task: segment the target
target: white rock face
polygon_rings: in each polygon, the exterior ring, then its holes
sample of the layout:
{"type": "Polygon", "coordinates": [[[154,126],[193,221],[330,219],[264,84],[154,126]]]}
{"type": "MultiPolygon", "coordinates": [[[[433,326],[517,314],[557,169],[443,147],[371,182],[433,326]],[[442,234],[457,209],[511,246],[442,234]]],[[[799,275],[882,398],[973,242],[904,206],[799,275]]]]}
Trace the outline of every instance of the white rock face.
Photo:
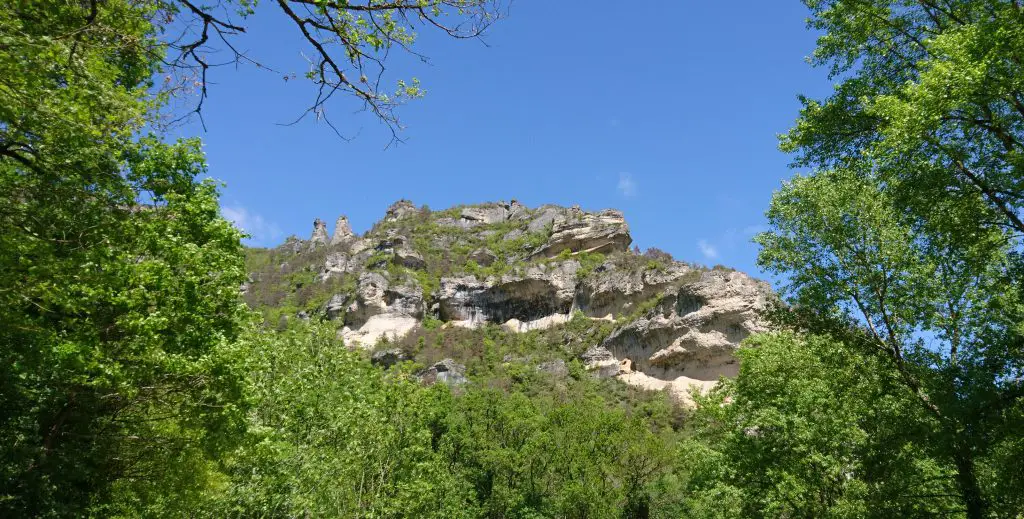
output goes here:
{"type": "Polygon", "coordinates": [[[367,349],[371,348],[379,341],[384,338],[393,341],[403,337],[419,325],[419,320],[410,316],[391,314],[379,314],[371,317],[360,327],[355,330],[348,327],[343,327],[339,334],[346,344],[354,345],[367,349]]]}
{"type": "Polygon", "coordinates": [[[630,313],[636,305],[655,296],[673,284],[681,281],[688,277],[699,276],[699,272],[691,267],[681,263],[673,263],[662,270],[650,269],[625,268],[610,260],[596,269],[595,273],[583,281],[577,289],[575,301],[575,307],[590,317],[600,317],[615,316],[630,313]]]}
{"type": "Polygon", "coordinates": [[[331,252],[327,254],[322,270],[317,278],[321,281],[325,281],[333,277],[337,277],[349,272],[354,272],[354,266],[350,262],[350,258],[347,254],[340,252],[331,252]]]}
{"type": "Polygon", "coordinates": [[[384,337],[393,340],[403,337],[418,325],[423,317],[424,307],[421,288],[412,280],[400,285],[392,285],[387,278],[377,272],[367,272],[360,275],[358,288],[354,300],[350,302],[346,301],[339,296],[332,297],[326,306],[325,311],[329,318],[341,314],[340,308],[344,308],[345,325],[338,334],[349,344],[370,348],[384,337]]]}
{"type": "Polygon", "coordinates": [[[568,322],[572,317],[568,314],[554,314],[534,320],[524,322],[514,318],[509,320],[501,325],[510,331],[518,333],[522,333],[530,331],[550,328],[568,322]]]}
{"type": "Polygon", "coordinates": [[[740,342],[751,334],[765,329],[757,314],[769,304],[772,294],[769,285],[739,272],[709,271],[702,274],[699,281],[681,286],[664,295],[656,308],[647,315],[616,330],[602,345],[617,359],[628,359],[635,370],[645,375],[624,377],[622,381],[644,387],[665,383],[677,397],[687,392],[682,390],[694,384],[706,389],[721,377],[735,377],[738,372],[738,362],[734,353],[740,342]]]}

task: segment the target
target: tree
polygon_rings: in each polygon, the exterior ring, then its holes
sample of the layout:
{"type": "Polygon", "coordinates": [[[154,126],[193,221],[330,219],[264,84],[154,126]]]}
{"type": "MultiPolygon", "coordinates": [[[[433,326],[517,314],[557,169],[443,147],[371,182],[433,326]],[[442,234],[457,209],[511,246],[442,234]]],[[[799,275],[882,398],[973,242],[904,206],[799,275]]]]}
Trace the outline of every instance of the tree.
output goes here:
{"type": "MultiPolygon", "coordinates": [[[[315,99],[299,120],[311,114],[338,132],[327,113],[327,103],[338,94],[354,97],[361,106],[387,125],[395,139],[401,126],[396,108],[406,101],[420,97],[424,93],[417,79],[390,77],[386,63],[392,51],[403,51],[425,62],[428,58],[415,49],[417,26],[433,29],[455,39],[478,39],[503,13],[502,0],[366,0],[358,2],[343,0],[276,0],[269,3],[287,18],[309,46],[308,70],[303,75],[317,87],[315,99]]],[[[161,33],[167,35],[161,41],[171,52],[172,59],[165,62],[169,73],[179,79],[165,86],[177,89],[184,85],[197,85],[200,97],[194,111],[201,116],[202,102],[207,92],[207,73],[211,67],[228,64],[252,64],[262,69],[273,70],[260,62],[259,58],[240,51],[238,39],[245,29],[241,21],[263,9],[250,0],[207,5],[184,0],[148,0],[156,12],[167,23],[160,23],[161,33]],[[224,51],[232,58],[215,63],[211,56],[224,51]]],[[[294,76],[280,72],[286,80],[294,76]]]]}
{"type": "Polygon", "coordinates": [[[228,445],[240,421],[239,380],[232,344],[247,314],[237,292],[244,275],[239,232],[220,217],[215,184],[196,180],[205,168],[197,140],[168,143],[151,136],[137,137],[159,99],[150,97],[150,79],[161,57],[143,49],[159,49],[148,6],[112,0],[103,3],[15,2],[0,6],[0,195],[0,383],[2,459],[0,466],[0,510],[7,516],[83,516],[90,510],[102,515],[161,494],[183,508],[202,491],[205,464],[228,445]]]}
{"type": "Polygon", "coordinates": [[[279,334],[253,329],[242,338],[247,359],[246,393],[254,403],[245,436],[238,449],[225,457],[224,470],[231,480],[224,493],[209,500],[206,511],[209,516],[340,517],[475,517],[470,488],[435,449],[453,398],[444,384],[425,389],[406,372],[396,369],[386,374],[369,363],[362,353],[346,350],[330,325],[301,325],[279,334]]]}
{"type": "Polygon", "coordinates": [[[786,292],[806,329],[836,334],[856,321],[868,339],[848,341],[851,348],[869,349],[885,356],[887,366],[937,425],[926,437],[930,455],[951,464],[967,518],[1018,513],[1020,488],[1009,493],[1003,482],[1017,480],[991,472],[992,463],[1019,442],[1024,365],[1024,265],[1022,259],[1024,192],[1024,10],[1014,1],[978,0],[945,1],[827,0],[806,2],[812,11],[811,27],[823,32],[812,61],[830,66],[832,77],[841,78],[834,95],[823,101],[806,100],[796,127],[783,138],[783,148],[796,154],[795,166],[813,168],[813,174],[796,177],[774,196],[768,215],[773,230],[759,236],[761,266],[784,276],[786,292]]]}
{"type": "MultiPolygon", "coordinates": [[[[169,141],[146,132],[162,127],[161,112],[171,97],[198,88],[200,111],[216,39],[239,60],[251,59],[236,50],[232,39],[245,29],[231,18],[255,14],[255,3],[247,0],[210,7],[183,0],[29,1],[4,3],[0,10],[0,242],[0,394],[3,461],[0,465],[0,509],[7,515],[53,516],[167,514],[200,503],[218,475],[215,460],[238,439],[245,407],[235,341],[248,320],[237,289],[245,278],[238,232],[219,216],[215,184],[197,180],[205,168],[198,140],[169,141]]],[[[385,58],[396,47],[411,51],[416,23],[435,27],[454,37],[477,37],[497,16],[496,4],[482,0],[438,0],[358,3],[324,1],[282,0],[276,3],[316,52],[307,77],[320,87],[311,112],[322,118],[324,103],[338,93],[352,94],[394,130],[399,122],[394,110],[401,100],[423,94],[416,81],[398,82],[394,94],[383,87],[385,58]]]]}
{"type": "Polygon", "coordinates": [[[959,507],[950,467],[930,455],[916,442],[935,422],[900,386],[898,375],[883,368],[884,358],[869,351],[865,354],[829,337],[782,332],[755,336],[740,350],[741,364],[739,376],[718,386],[711,395],[698,398],[700,406],[693,419],[697,435],[686,447],[697,461],[689,487],[693,516],[709,515],[705,506],[721,506],[721,496],[739,495],[740,508],[732,514],[748,517],[925,517],[956,514],[959,507]]]}

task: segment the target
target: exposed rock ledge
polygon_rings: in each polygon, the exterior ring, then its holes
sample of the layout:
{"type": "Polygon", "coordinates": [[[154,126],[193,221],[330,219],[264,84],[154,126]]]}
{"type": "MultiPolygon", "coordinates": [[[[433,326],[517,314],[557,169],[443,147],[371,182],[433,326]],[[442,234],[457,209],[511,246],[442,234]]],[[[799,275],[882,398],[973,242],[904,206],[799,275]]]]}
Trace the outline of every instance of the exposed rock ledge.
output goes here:
{"type": "Polygon", "coordinates": [[[666,291],[654,309],[642,317],[619,328],[606,339],[597,352],[608,352],[603,357],[595,357],[593,350],[584,360],[588,367],[608,376],[616,376],[626,383],[649,389],[668,389],[681,401],[688,401],[691,385],[706,391],[721,377],[736,377],[739,363],[734,354],[740,342],[752,333],[766,330],[757,314],[766,307],[772,295],[769,285],[739,272],[715,270],[703,273],[698,281],[678,286],[666,291]],[[608,373],[608,367],[616,364],[621,368],[613,374],[608,373]]]}
{"type": "MultiPolygon", "coordinates": [[[[429,211],[419,209],[406,199],[389,206],[382,231],[357,237],[345,216],[338,219],[333,237],[328,238],[326,225],[317,218],[312,237],[307,241],[291,238],[281,248],[297,254],[327,246],[317,278],[322,282],[345,276],[359,276],[356,291],[333,296],[321,309],[321,315],[339,322],[339,335],[349,344],[370,348],[383,338],[398,339],[420,326],[425,315],[444,321],[446,326],[477,327],[490,322],[517,333],[564,324],[577,311],[592,319],[619,320],[619,326],[599,345],[595,345],[582,360],[597,376],[614,377],[641,388],[667,390],[685,402],[691,385],[705,390],[721,377],[735,376],[739,367],[733,351],[747,335],[764,329],[757,316],[773,295],[768,285],[736,271],[699,269],[670,259],[651,269],[643,266],[648,260],[627,251],[631,241],[628,226],[620,211],[585,212],[576,207],[543,206],[532,210],[514,202],[469,206],[435,220],[437,224],[486,235],[495,226],[505,225],[503,240],[512,240],[530,233],[547,232],[547,241],[514,257],[519,267],[506,274],[483,279],[468,274],[442,278],[428,301],[414,275],[394,280],[386,269],[388,261],[414,272],[425,268],[426,259],[413,248],[412,235],[400,228],[404,219],[429,218],[429,211]],[[608,260],[584,275],[574,255],[589,252],[604,252],[608,260]],[[656,306],[639,314],[637,308],[656,299],[656,306]],[[521,226],[509,232],[506,222],[521,222],[521,226]],[[377,266],[377,255],[390,258],[377,266]]],[[[483,267],[497,260],[497,255],[485,248],[476,248],[467,257],[483,267]]],[[[437,248],[446,249],[452,244],[444,233],[429,237],[437,248]]]]}

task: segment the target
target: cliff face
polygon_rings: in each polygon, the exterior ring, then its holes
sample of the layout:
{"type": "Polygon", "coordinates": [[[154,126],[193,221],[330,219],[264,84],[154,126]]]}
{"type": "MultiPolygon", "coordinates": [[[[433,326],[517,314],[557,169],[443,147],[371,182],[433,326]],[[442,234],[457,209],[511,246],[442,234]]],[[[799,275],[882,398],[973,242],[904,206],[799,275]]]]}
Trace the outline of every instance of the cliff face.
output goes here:
{"type": "Polygon", "coordinates": [[[324,222],[317,218],[311,240],[290,239],[276,249],[250,251],[251,280],[243,289],[251,305],[258,308],[278,308],[279,319],[314,318],[336,322],[339,335],[351,347],[372,348],[381,343],[395,343],[426,326],[445,329],[499,326],[513,334],[560,327],[572,320],[590,320],[609,332],[587,336],[595,342],[574,355],[597,376],[616,377],[629,384],[650,389],[666,389],[685,401],[689,386],[710,387],[719,376],[735,376],[738,367],[733,352],[747,335],[763,329],[757,314],[774,297],[768,285],[737,271],[709,269],[673,260],[664,253],[630,251],[631,237],[623,214],[617,211],[586,212],[577,207],[543,206],[532,210],[516,202],[482,204],[432,212],[402,200],[389,207],[384,218],[362,237],[353,234],[346,217],[340,217],[330,240],[324,222]]]}

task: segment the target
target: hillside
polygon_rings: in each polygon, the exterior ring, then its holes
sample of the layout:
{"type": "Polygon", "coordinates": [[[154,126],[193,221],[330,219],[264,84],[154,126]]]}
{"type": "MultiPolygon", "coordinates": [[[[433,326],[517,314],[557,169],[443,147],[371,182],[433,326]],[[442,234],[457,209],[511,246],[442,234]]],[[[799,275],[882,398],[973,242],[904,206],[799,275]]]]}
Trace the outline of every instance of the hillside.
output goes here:
{"type": "Polygon", "coordinates": [[[469,377],[495,369],[494,364],[531,366],[562,374],[577,364],[601,377],[616,378],[627,384],[646,389],[667,389],[675,398],[686,400],[691,384],[707,389],[721,376],[734,377],[738,367],[734,351],[746,336],[763,328],[756,314],[773,295],[767,284],[725,267],[708,268],[675,260],[662,251],[630,249],[630,230],[621,212],[610,210],[595,212],[549,205],[529,209],[515,201],[462,206],[435,212],[402,199],[388,208],[383,219],[362,236],[355,235],[346,217],[339,217],[331,234],[319,218],[308,241],[293,236],[274,249],[248,249],[245,261],[251,276],[242,289],[249,305],[261,311],[268,325],[283,329],[296,320],[323,320],[332,323],[347,346],[373,350],[378,364],[410,359],[435,371],[453,368],[461,378],[464,365],[469,377]]]}

